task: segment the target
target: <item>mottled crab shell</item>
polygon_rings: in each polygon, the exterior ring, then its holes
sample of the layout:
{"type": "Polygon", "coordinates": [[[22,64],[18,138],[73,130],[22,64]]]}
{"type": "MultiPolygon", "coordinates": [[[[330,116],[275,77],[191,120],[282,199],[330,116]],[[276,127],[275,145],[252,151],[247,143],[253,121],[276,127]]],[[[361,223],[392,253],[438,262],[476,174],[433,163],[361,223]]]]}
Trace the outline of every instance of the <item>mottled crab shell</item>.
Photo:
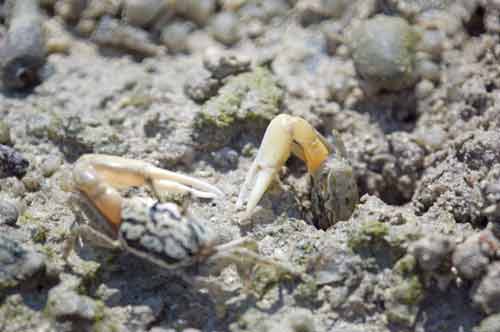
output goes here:
{"type": "Polygon", "coordinates": [[[122,207],[122,222],[119,232],[119,239],[127,250],[136,255],[150,261],[155,264],[168,269],[172,269],[182,266],[188,266],[201,262],[214,253],[214,235],[203,222],[199,220],[189,213],[182,213],[177,205],[172,203],[155,203],[151,205],[143,201],[135,200],[124,200],[122,207]]]}
{"type": "MultiPolygon", "coordinates": [[[[333,150],[328,158],[312,176],[312,181],[311,200],[315,226],[322,229],[327,229],[338,221],[349,219],[359,199],[358,189],[353,169],[348,160],[344,157],[346,153],[342,142],[339,140],[335,142],[333,150]]],[[[340,136],[334,135],[335,138],[340,136]]]]}

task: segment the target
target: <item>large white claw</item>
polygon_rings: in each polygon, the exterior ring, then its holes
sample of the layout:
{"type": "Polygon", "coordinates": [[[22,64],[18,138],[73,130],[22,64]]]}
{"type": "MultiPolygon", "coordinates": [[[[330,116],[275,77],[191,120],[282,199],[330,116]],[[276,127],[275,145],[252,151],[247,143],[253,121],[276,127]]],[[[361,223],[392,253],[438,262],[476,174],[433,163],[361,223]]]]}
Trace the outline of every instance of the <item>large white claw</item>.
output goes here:
{"type": "Polygon", "coordinates": [[[291,152],[306,162],[309,172],[314,172],[329,154],[329,150],[324,139],[308,122],[301,118],[282,114],[272,120],[265,132],[263,139],[256,158],[247,174],[236,204],[236,208],[242,208],[246,200],[246,213],[248,214],[253,211],[265,192],[289,157],[291,152]],[[252,189],[249,195],[247,194],[251,187],[252,189]]]}

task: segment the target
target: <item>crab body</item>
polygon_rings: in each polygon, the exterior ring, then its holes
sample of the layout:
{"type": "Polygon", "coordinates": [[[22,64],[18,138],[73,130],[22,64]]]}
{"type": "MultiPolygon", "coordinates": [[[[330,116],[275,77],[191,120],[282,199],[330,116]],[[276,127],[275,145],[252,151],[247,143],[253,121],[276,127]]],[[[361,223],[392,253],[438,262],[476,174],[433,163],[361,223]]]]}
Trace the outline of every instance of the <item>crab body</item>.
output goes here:
{"type": "Polygon", "coordinates": [[[186,208],[173,203],[160,203],[153,200],[137,197],[126,199],[122,197],[118,189],[136,186],[149,186],[157,196],[170,191],[205,198],[216,198],[224,194],[214,186],[199,179],[158,168],[143,161],[104,155],[84,155],[76,163],[73,170],[73,178],[78,195],[72,195],[75,211],[85,213],[87,223],[80,223],[65,254],[66,258],[74,245],[74,240],[81,234],[98,246],[124,250],[165,269],[174,270],[185,267],[196,266],[198,271],[203,270],[210,275],[212,268],[219,270],[230,264],[236,264],[244,270],[259,265],[271,266],[281,273],[296,276],[301,275],[285,264],[257,254],[258,247],[256,242],[249,238],[242,238],[223,244],[216,244],[215,236],[210,227],[186,208]]]}
{"type": "Polygon", "coordinates": [[[155,203],[151,205],[141,200],[131,200],[122,208],[122,222],[119,232],[119,238],[124,248],[135,255],[146,259],[164,268],[169,269],[201,263],[214,253],[215,247],[214,235],[204,223],[189,212],[183,212],[175,203],[155,203]]]}
{"type": "Polygon", "coordinates": [[[314,217],[313,221],[316,227],[323,229],[328,228],[337,221],[349,219],[359,199],[357,184],[354,177],[353,170],[347,159],[336,154],[327,158],[322,165],[312,176],[312,186],[311,195],[312,209],[314,217]]]}

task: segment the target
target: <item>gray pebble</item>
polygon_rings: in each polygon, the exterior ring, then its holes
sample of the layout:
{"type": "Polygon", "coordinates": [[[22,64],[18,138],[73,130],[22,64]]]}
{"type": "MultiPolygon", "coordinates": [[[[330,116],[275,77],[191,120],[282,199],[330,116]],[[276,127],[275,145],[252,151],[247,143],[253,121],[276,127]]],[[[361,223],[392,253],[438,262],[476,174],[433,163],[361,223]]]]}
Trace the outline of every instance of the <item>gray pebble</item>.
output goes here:
{"type": "Polygon", "coordinates": [[[431,272],[441,267],[446,261],[450,259],[451,254],[455,247],[455,245],[450,238],[440,235],[431,235],[426,237],[425,237],[418,241],[413,245],[412,252],[416,259],[419,265],[423,270],[431,272]]]}
{"type": "Polygon", "coordinates": [[[46,312],[51,316],[59,320],[74,320],[78,319],[89,320],[94,320],[99,310],[97,302],[90,297],[78,294],[76,291],[79,285],[79,281],[74,277],[68,277],[67,279],[63,279],[60,284],[50,290],[48,296],[46,312]]]}
{"type": "Polygon", "coordinates": [[[184,91],[186,95],[194,101],[201,104],[209,99],[214,96],[217,92],[221,84],[219,81],[206,75],[198,75],[192,79],[187,82],[184,87],[184,91]]]}
{"type": "Polygon", "coordinates": [[[215,11],[216,7],[216,0],[183,0],[181,1],[176,1],[176,9],[178,13],[191,20],[201,26],[205,25],[208,21],[215,11]]]}
{"type": "Polygon", "coordinates": [[[475,234],[467,239],[465,242],[457,246],[452,257],[453,264],[462,278],[471,280],[479,278],[485,272],[490,260],[487,254],[482,251],[479,240],[480,234],[475,234]]]}
{"type": "Polygon", "coordinates": [[[0,235],[0,282],[1,288],[10,287],[15,287],[21,282],[25,281],[43,272],[45,268],[45,258],[42,254],[23,248],[20,243],[1,234],[0,235]]]}
{"type": "Polygon", "coordinates": [[[148,332],[177,332],[174,329],[159,327],[154,327],[148,332]]]}
{"type": "Polygon", "coordinates": [[[353,58],[357,73],[374,87],[379,89],[398,90],[409,87],[415,80],[415,62],[416,52],[415,48],[419,38],[417,32],[404,19],[397,17],[391,17],[383,15],[379,15],[362,23],[354,29],[350,37],[350,43],[353,53],[353,58]]]}
{"type": "Polygon", "coordinates": [[[42,173],[44,177],[49,177],[53,175],[60,167],[62,163],[61,157],[53,155],[49,155],[48,157],[44,159],[40,167],[42,173]]]}
{"type": "Polygon", "coordinates": [[[174,53],[188,52],[189,48],[188,39],[190,34],[193,30],[196,27],[190,22],[177,21],[170,24],[166,26],[162,29],[160,38],[162,43],[167,47],[169,52],[174,53]]]}
{"type": "Polygon", "coordinates": [[[114,288],[110,288],[110,287],[104,284],[101,284],[96,291],[96,296],[102,300],[109,306],[115,306],[119,305],[121,300],[122,300],[122,292],[118,289],[114,288]]]}
{"type": "Polygon", "coordinates": [[[40,82],[40,69],[46,64],[46,48],[44,31],[42,25],[42,18],[36,0],[18,0],[14,1],[9,1],[6,5],[10,8],[8,18],[8,23],[9,27],[7,36],[0,50],[0,60],[2,69],[1,74],[4,86],[9,89],[21,89],[30,87],[40,82]]]}
{"type": "Polygon", "coordinates": [[[154,56],[161,53],[162,49],[151,41],[148,32],[142,29],[128,25],[118,20],[108,17],[103,17],[100,21],[93,36],[93,40],[100,46],[111,47],[139,54],[145,56],[154,56]]]}
{"type": "Polygon", "coordinates": [[[22,177],[26,174],[29,163],[20,153],[9,147],[4,145],[0,145],[0,179],[13,176],[22,177]]]}
{"type": "Polygon", "coordinates": [[[23,177],[22,181],[24,184],[26,189],[30,192],[35,192],[39,190],[40,190],[43,179],[41,175],[39,173],[35,172],[27,175],[23,177]]]}
{"type": "Polygon", "coordinates": [[[238,161],[239,157],[238,152],[230,148],[224,148],[220,150],[215,152],[212,152],[212,156],[214,159],[215,164],[220,167],[225,169],[229,168],[233,168],[237,166],[238,161]]]}
{"type": "Polygon", "coordinates": [[[203,60],[204,67],[211,72],[213,77],[220,80],[228,76],[233,75],[239,74],[250,70],[251,59],[246,56],[237,54],[217,52],[208,52],[205,56],[203,60]]]}
{"type": "Polygon", "coordinates": [[[323,13],[328,16],[338,18],[343,16],[344,12],[348,9],[351,4],[352,6],[352,1],[348,0],[321,0],[321,8],[323,13]]]}
{"type": "Polygon", "coordinates": [[[212,36],[218,41],[228,46],[232,45],[236,43],[240,40],[241,36],[239,25],[239,17],[235,13],[229,12],[223,12],[216,15],[213,19],[211,23],[211,28],[212,36]]]}
{"type": "Polygon", "coordinates": [[[479,305],[484,312],[488,314],[500,312],[500,262],[495,262],[488,267],[487,273],[485,277],[483,278],[473,296],[474,302],[479,305]]]}
{"type": "Polygon", "coordinates": [[[8,201],[2,200],[0,202],[0,225],[4,224],[10,226],[15,225],[19,216],[19,212],[16,206],[12,203],[8,201]]]}
{"type": "Polygon", "coordinates": [[[123,5],[123,10],[122,15],[124,20],[129,24],[139,27],[145,27],[151,24],[155,19],[159,17],[166,8],[166,2],[162,0],[126,0],[123,5]]]}
{"type": "Polygon", "coordinates": [[[475,331],[480,332],[500,332],[500,314],[494,314],[482,320],[479,326],[475,331]]]}
{"type": "Polygon", "coordinates": [[[10,134],[10,129],[9,127],[4,121],[0,120],[0,144],[5,145],[10,145],[12,144],[10,134]]]}
{"type": "Polygon", "coordinates": [[[87,4],[87,0],[60,0],[55,3],[54,8],[55,13],[66,21],[73,22],[77,21],[81,16],[87,4]]]}

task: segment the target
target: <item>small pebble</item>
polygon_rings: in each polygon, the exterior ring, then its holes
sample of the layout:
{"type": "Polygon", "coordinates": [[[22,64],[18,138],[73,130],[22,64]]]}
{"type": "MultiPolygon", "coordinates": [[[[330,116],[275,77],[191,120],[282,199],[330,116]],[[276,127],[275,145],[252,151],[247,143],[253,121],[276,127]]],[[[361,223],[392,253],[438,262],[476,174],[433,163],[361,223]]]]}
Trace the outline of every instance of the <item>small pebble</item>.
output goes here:
{"type": "Polygon", "coordinates": [[[41,176],[37,173],[32,173],[23,177],[22,181],[29,192],[35,192],[41,189],[41,182],[42,181],[41,176]]]}
{"type": "Polygon", "coordinates": [[[488,266],[487,273],[481,281],[478,286],[473,295],[473,300],[486,314],[499,313],[500,311],[500,262],[495,262],[488,266]]]}
{"type": "Polygon", "coordinates": [[[0,145],[0,179],[13,176],[18,177],[22,177],[26,174],[29,163],[20,153],[9,147],[5,145],[0,145]]]}
{"type": "Polygon", "coordinates": [[[450,238],[440,235],[431,235],[421,239],[414,244],[412,248],[412,252],[419,264],[420,268],[426,271],[433,271],[438,269],[445,264],[447,260],[450,260],[451,254],[455,248],[455,244],[450,238]]]}
{"type": "Polygon", "coordinates": [[[237,166],[239,156],[238,154],[235,150],[228,148],[224,148],[220,150],[212,153],[212,157],[214,158],[214,162],[217,166],[225,169],[229,168],[233,168],[237,166]]]}
{"type": "Polygon", "coordinates": [[[2,224],[11,226],[15,225],[17,221],[19,216],[19,212],[15,204],[5,200],[0,200],[0,225],[3,225],[2,224]]]}
{"type": "Polygon", "coordinates": [[[88,296],[78,294],[75,290],[78,289],[80,282],[76,277],[67,277],[67,279],[63,279],[60,284],[50,290],[48,295],[47,306],[45,310],[47,314],[59,320],[72,320],[76,319],[89,320],[94,320],[101,309],[99,309],[97,302],[88,296]]]}
{"type": "Polygon", "coordinates": [[[479,326],[474,330],[477,332],[500,332],[500,314],[496,314],[492,315],[482,320],[479,326]]]}
{"type": "Polygon", "coordinates": [[[45,33],[43,26],[43,19],[39,9],[38,2],[34,0],[17,0],[6,3],[11,9],[8,16],[8,23],[9,27],[7,35],[4,39],[0,48],[1,77],[4,87],[8,89],[22,89],[32,87],[40,82],[41,78],[40,72],[46,61],[46,56],[45,33]]]}
{"type": "Polygon", "coordinates": [[[58,156],[53,155],[49,155],[48,157],[44,159],[40,167],[42,173],[44,177],[49,177],[53,175],[59,168],[61,166],[62,162],[61,158],[58,156]]]}
{"type": "Polygon", "coordinates": [[[228,76],[233,75],[239,74],[250,70],[251,59],[244,55],[214,51],[209,51],[204,54],[203,64],[206,69],[211,72],[213,77],[220,80],[228,76]]]}
{"type": "Polygon", "coordinates": [[[9,188],[10,193],[15,197],[21,197],[26,193],[26,189],[25,186],[21,180],[15,177],[9,177],[3,181],[4,186],[8,188],[9,188]]]}
{"type": "Polygon", "coordinates": [[[18,242],[4,235],[0,234],[0,289],[17,286],[19,282],[30,279],[35,276],[44,271],[45,267],[45,257],[39,253],[31,250],[27,250],[18,242]]]}
{"type": "Polygon", "coordinates": [[[10,145],[12,144],[10,134],[10,129],[9,127],[4,121],[0,120],[0,144],[5,145],[10,145]]]}
{"type": "Polygon", "coordinates": [[[421,100],[426,98],[431,95],[435,88],[434,84],[431,81],[427,80],[422,80],[416,85],[415,89],[415,93],[417,97],[417,98],[421,100]]]}
{"type": "Polygon", "coordinates": [[[129,24],[134,26],[141,27],[145,27],[150,25],[155,19],[159,17],[166,8],[166,2],[162,0],[126,0],[123,5],[124,6],[122,15],[124,20],[129,24]]]}
{"type": "Polygon", "coordinates": [[[122,294],[120,290],[115,288],[111,288],[105,284],[101,284],[96,291],[96,296],[106,303],[106,305],[111,306],[117,306],[119,305],[121,300],[122,300],[122,294]]]}
{"type": "Polygon", "coordinates": [[[167,47],[169,52],[174,53],[188,52],[189,48],[188,40],[190,33],[194,30],[195,26],[190,22],[173,22],[162,29],[160,40],[167,47]]]}
{"type": "Polygon", "coordinates": [[[194,101],[201,104],[209,99],[216,94],[220,86],[220,82],[213,78],[200,75],[187,82],[184,87],[184,91],[186,95],[194,101]]]}
{"type": "Polygon", "coordinates": [[[240,24],[238,16],[234,13],[230,12],[223,12],[216,15],[213,19],[211,23],[211,28],[212,36],[218,41],[228,46],[230,46],[236,43],[240,40],[241,36],[239,28],[239,24],[240,24]]]}
{"type": "Polygon", "coordinates": [[[416,77],[415,70],[416,45],[419,39],[419,35],[407,21],[401,18],[383,15],[379,15],[365,21],[353,29],[349,38],[353,56],[354,65],[359,76],[370,83],[374,88],[396,91],[408,87],[414,83],[416,77]]]}
{"type": "Polygon", "coordinates": [[[201,26],[205,25],[208,21],[215,11],[216,7],[216,0],[183,0],[181,1],[176,1],[176,8],[177,12],[201,26]]]}
{"type": "Polygon", "coordinates": [[[128,25],[118,20],[108,17],[104,17],[100,21],[93,35],[93,39],[99,46],[111,47],[127,51],[145,56],[154,56],[162,53],[162,48],[151,41],[148,32],[142,29],[128,25]]]}

